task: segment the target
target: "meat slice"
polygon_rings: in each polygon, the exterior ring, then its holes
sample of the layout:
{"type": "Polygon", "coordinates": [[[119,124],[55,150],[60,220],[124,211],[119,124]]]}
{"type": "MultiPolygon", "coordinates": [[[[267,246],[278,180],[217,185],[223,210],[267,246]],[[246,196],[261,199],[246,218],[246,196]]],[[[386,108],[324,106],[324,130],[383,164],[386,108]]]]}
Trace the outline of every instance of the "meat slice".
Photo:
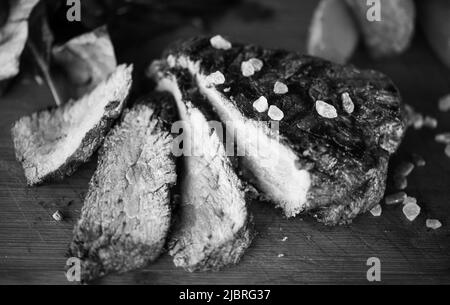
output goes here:
{"type": "Polygon", "coordinates": [[[82,269],[81,276],[83,281],[90,281],[110,273],[121,273],[142,267],[157,258],[163,249],[171,221],[170,190],[176,181],[175,162],[171,152],[173,139],[170,133],[170,125],[161,118],[161,105],[165,99],[153,99],[153,105],[140,104],[125,113],[122,122],[111,130],[107,136],[99,154],[98,167],[90,182],[89,190],[86,196],[80,219],[74,229],[74,236],[69,251],[71,256],[80,258],[82,269]]]}
{"type": "Polygon", "coordinates": [[[178,217],[175,223],[170,243],[170,253],[173,257],[174,264],[191,272],[196,271],[216,270],[228,265],[237,263],[251,242],[252,236],[249,226],[249,217],[242,187],[240,181],[234,172],[221,141],[220,131],[211,128],[205,116],[189,101],[203,98],[195,90],[191,92],[189,87],[179,88],[174,75],[156,72],[155,77],[158,82],[158,89],[171,92],[176,100],[181,119],[178,126],[174,126],[173,131],[177,133],[181,127],[183,132],[175,142],[183,144],[183,160],[180,190],[180,202],[178,208],[178,217]]]}
{"type": "Polygon", "coordinates": [[[361,71],[352,66],[342,66],[317,58],[281,50],[270,50],[251,45],[224,43],[222,37],[196,38],[179,43],[165,52],[165,65],[171,70],[183,68],[195,77],[197,86],[223,121],[232,126],[237,146],[245,148],[245,154],[241,158],[242,168],[251,174],[249,178],[261,192],[283,210],[288,218],[304,211],[308,211],[327,224],[347,223],[359,213],[367,211],[381,199],[384,193],[387,168],[389,157],[398,147],[405,131],[405,125],[400,96],[395,86],[386,76],[374,71],[361,71]],[[278,124],[278,131],[267,127],[271,124],[278,124]]]}
{"type": "Polygon", "coordinates": [[[91,92],[78,100],[69,102],[61,107],[36,113],[19,119],[12,128],[12,135],[17,159],[22,163],[27,181],[29,185],[35,185],[51,179],[61,178],[74,172],[80,164],[86,162],[101,144],[112,123],[120,114],[127,98],[132,81],[132,66],[121,65],[106,80],[101,83],[91,92]]]}

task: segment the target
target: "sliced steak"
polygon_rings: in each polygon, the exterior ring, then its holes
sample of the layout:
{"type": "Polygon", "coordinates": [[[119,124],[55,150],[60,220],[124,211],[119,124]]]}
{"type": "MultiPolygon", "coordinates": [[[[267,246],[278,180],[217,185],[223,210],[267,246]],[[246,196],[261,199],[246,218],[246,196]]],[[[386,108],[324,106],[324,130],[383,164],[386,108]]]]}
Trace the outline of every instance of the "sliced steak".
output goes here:
{"type": "MultiPolygon", "coordinates": [[[[170,133],[170,125],[161,118],[161,107],[155,104],[151,105],[138,104],[124,114],[123,121],[111,130],[107,136],[99,154],[98,167],[90,183],[89,190],[86,196],[80,219],[74,229],[74,237],[70,247],[70,255],[81,259],[82,281],[89,281],[114,272],[121,273],[142,267],[157,258],[162,251],[171,222],[170,190],[176,181],[175,162],[171,152],[173,139],[170,133]]],[[[156,101],[162,103],[166,99],[156,101]]]]}
{"type": "Polygon", "coordinates": [[[387,168],[389,157],[398,147],[405,131],[404,115],[398,90],[388,78],[379,72],[359,70],[352,66],[342,66],[321,59],[281,50],[270,50],[251,45],[232,44],[219,37],[211,38],[197,38],[182,42],[167,50],[165,57],[166,67],[170,70],[183,68],[196,78],[196,85],[214,108],[220,119],[233,127],[238,147],[250,147],[240,161],[257,188],[280,207],[289,218],[303,211],[308,211],[327,224],[347,223],[359,213],[367,211],[381,199],[384,193],[387,168]],[[269,121],[279,123],[279,133],[267,128],[269,121]]]}
{"type": "Polygon", "coordinates": [[[132,81],[132,66],[121,65],[106,80],[101,83],[91,92],[78,100],[69,102],[61,107],[36,113],[19,119],[12,128],[12,135],[17,159],[22,163],[27,181],[29,185],[35,185],[53,178],[61,178],[74,172],[80,164],[86,162],[101,144],[112,123],[120,114],[127,98],[132,81]]]}
{"type": "MultiPolygon", "coordinates": [[[[175,141],[182,144],[182,173],[180,189],[180,201],[177,212],[178,216],[170,243],[170,254],[174,259],[174,264],[189,271],[197,271],[216,270],[228,265],[237,263],[251,242],[252,238],[249,227],[249,217],[242,187],[239,179],[236,175],[227,156],[218,131],[211,128],[205,116],[189,101],[203,98],[197,90],[189,91],[190,87],[180,88],[174,75],[157,73],[158,89],[170,91],[176,100],[181,119],[180,125],[172,131],[178,132],[181,127],[183,132],[175,141]]],[[[192,78],[186,73],[186,79],[192,78]]]]}

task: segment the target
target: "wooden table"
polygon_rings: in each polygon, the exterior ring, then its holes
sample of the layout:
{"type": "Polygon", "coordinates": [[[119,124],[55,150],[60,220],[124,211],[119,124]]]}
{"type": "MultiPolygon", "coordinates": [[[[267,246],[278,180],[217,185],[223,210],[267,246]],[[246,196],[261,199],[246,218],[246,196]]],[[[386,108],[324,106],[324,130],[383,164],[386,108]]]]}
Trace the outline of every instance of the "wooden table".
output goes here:
{"type": "MultiPolygon", "coordinates": [[[[437,130],[409,130],[400,150],[391,163],[391,168],[411,152],[417,152],[426,158],[427,165],[414,171],[408,180],[408,194],[417,198],[422,210],[421,215],[413,222],[406,221],[399,206],[383,207],[383,215],[377,218],[368,214],[358,217],[351,226],[326,227],[307,217],[287,220],[268,204],[251,203],[258,234],[251,247],[238,265],[216,273],[188,273],[174,267],[169,256],[165,254],[156,262],[143,270],[119,276],[109,276],[98,283],[181,284],[318,284],[366,283],[367,261],[368,257],[378,257],[381,262],[381,283],[399,283],[422,284],[450,283],[450,159],[444,156],[444,147],[433,141],[435,132],[450,131],[450,113],[438,113],[436,104],[439,97],[450,92],[450,71],[441,66],[430,51],[419,33],[411,49],[401,56],[377,62],[370,60],[361,49],[352,60],[357,66],[378,69],[389,75],[399,87],[405,101],[421,112],[437,117],[440,123],[437,130]],[[426,218],[438,218],[444,226],[436,231],[425,228],[426,218]]],[[[27,187],[20,164],[15,161],[10,132],[11,124],[21,116],[40,110],[52,104],[52,100],[46,87],[37,85],[31,77],[23,76],[17,79],[11,91],[0,99],[0,284],[68,284],[64,272],[66,248],[71,239],[72,228],[79,214],[90,177],[95,169],[95,160],[84,165],[72,176],[63,181],[32,188],[27,187]],[[59,208],[66,217],[62,223],[55,222],[50,215],[59,208]]],[[[211,28],[210,33],[222,33],[237,40],[300,51],[304,51],[307,28],[315,2],[291,0],[280,1],[260,0],[274,9],[274,17],[267,21],[253,20],[239,8],[228,13],[211,28]]],[[[144,42],[139,48],[121,51],[118,58],[122,61],[134,61],[140,69],[153,58],[157,57],[166,44],[175,39],[199,33],[195,27],[188,26],[182,29],[144,42]]]]}

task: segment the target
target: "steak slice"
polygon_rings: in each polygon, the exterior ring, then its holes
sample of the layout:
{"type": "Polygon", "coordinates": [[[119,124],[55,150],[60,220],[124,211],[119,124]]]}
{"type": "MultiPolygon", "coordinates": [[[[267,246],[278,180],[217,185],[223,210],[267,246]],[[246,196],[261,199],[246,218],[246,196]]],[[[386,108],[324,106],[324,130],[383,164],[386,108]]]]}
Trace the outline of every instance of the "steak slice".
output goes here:
{"type": "Polygon", "coordinates": [[[69,102],[61,107],[36,113],[19,119],[12,128],[12,135],[17,159],[22,163],[27,181],[29,185],[35,185],[54,178],[62,178],[66,175],[71,175],[79,165],[87,161],[100,145],[113,122],[120,114],[127,98],[132,81],[132,66],[121,65],[106,80],[101,83],[91,92],[78,100],[69,102]]]}
{"type": "MultiPolygon", "coordinates": [[[[218,131],[210,126],[205,116],[189,101],[203,98],[197,91],[189,91],[190,87],[180,88],[174,75],[157,73],[158,90],[168,91],[173,94],[182,120],[177,130],[175,125],[172,131],[177,131],[182,127],[183,133],[174,141],[183,143],[182,173],[180,191],[180,202],[178,206],[178,217],[174,225],[174,229],[169,246],[175,265],[192,272],[197,271],[217,270],[227,265],[237,263],[251,242],[252,238],[250,231],[249,218],[241,182],[234,172],[230,161],[227,156],[218,131]]],[[[186,79],[192,78],[186,72],[186,79]]]]}
{"type": "Polygon", "coordinates": [[[211,38],[195,38],[178,44],[166,51],[165,62],[169,70],[183,68],[196,78],[196,85],[222,120],[233,127],[238,147],[258,147],[256,155],[251,148],[241,159],[242,167],[249,173],[254,184],[268,198],[282,208],[286,216],[294,216],[303,211],[308,211],[327,224],[347,223],[358,214],[367,211],[383,197],[389,156],[398,148],[406,128],[401,101],[398,91],[391,81],[380,72],[359,70],[352,66],[342,66],[317,58],[281,50],[270,50],[251,45],[231,44],[219,37],[211,38]],[[279,123],[279,133],[265,127],[268,121],[279,123]],[[322,113],[323,106],[325,102],[334,112],[322,113]],[[269,102],[264,106],[264,98],[269,102]]]}
{"type": "MultiPolygon", "coordinates": [[[[143,267],[158,257],[163,249],[171,221],[170,190],[176,181],[175,162],[171,152],[173,139],[170,133],[169,124],[161,118],[161,107],[155,103],[152,105],[138,104],[124,114],[123,121],[112,129],[100,150],[97,170],[91,180],[80,218],[74,229],[74,235],[69,252],[71,256],[80,258],[82,269],[81,273],[82,281],[90,281],[110,273],[121,273],[143,267]]],[[[161,103],[169,99],[152,99],[151,101],[161,103]]]]}

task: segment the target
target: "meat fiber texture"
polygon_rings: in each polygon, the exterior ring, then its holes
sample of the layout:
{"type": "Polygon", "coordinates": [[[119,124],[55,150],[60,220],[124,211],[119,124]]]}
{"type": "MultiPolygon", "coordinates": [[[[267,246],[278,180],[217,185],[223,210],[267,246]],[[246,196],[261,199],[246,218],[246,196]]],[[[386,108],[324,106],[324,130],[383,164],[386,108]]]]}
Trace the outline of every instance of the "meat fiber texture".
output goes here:
{"type": "Polygon", "coordinates": [[[101,144],[112,123],[120,116],[132,83],[132,66],[121,65],[106,80],[101,83],[91,92],[78,100],[71,101],[60,107],[36,113],[19,119],[12,128],[12,135],[17,159],[22,163],[27,181],[29,185],[35,185],[51,179],[60,179],[67,175],[71,175],[79,165],[89,160],[91,156],[101,144]]]}
{"type": "Polygon", "coordinates": [[[249,246],[252,239],[251,228],[243,188],[239,179],[233,170],[231,163],[227,156],[219,132],[210,126],[205,115],[189,101],[202,102],[203,97],[196,90],[192,90],[188,84],[193,82],[191,77],[185,72],[186,83],[184,87],[179,87],[175,75],[156,69],[153,76],[158,83],[158,90],[171,92],[176,100],[181,120],[183,133],[178,136],[176,143],[182,143],[182,174],[179,187],[180,195],[177,211],[177,215],[169,245],[169,252],[173,259],[175,265],[190,271],[198,271],[217,270],[227,265],[236,264],[249,246]]]}
{"type": "Polygon", "coordinates": [[[251,45],[233,44],[213,47],[210,38],[196,38],[176,44],[165,52],[166,65],[175,69],[183,68],[196,78],[196,85],[209,102],[223,122],[232,123],[236,132],[246,130],[236,140],[238,146],[254,148],[239,158],[244,170],[250,173],[248,178],[265,197],[283,209],[286,216],[291,217],[306,211],[317,217],[319,221],[329,224],[349,223],[357,214],[367,211],[380,201],[384,193],[389,156],[398,148],[405,131],[405,121],[399,92],[390,79],[378,72],[369,70],[359,70],[352,66],[342,66],[317,58],[280,50],[270,50],[251,45]],[[275,133],[267,127],[268,122],[273,122],[269,116],[270,111],[256,111],[252,103],[261,97],[265,97],[270,105],[278,107],[284,116],[279,122],[279,132],[275,133]],[[337,118],[326,118],[319,115],[314,106],[317,100],[325,101],[336,109],[337,118]],[[242,63],[253,58],[261,60],[263,67],[250,76],[243,76],[242,63]],[[347,93],[354,105],[354,110],[351,114],[343,110],[342,93],[347,93]],[[286,84],[288,91],[282,94],[273,92],[276,81],[286,84]],[[224,77],[218,84],[211,80],[217,78],[217,70],[224,77]]]}
{"type": "Polygon", "coordinates": [[[113,128],[107,136],[99,153],[98,167],[90,182],[80,219],[74,229],[74,237],[70,247],[70,255],[81,260],[81,278],[85,283],[110,273],[121,273],[143,267],[158,257],[163,249],[171,221],[171,190],[176,181],[175,161],[171,152],[173,139],[170,133],[170,125],[163,119],[161,103],[162,99],[152,97],[146,105],[139,103],[130,110],[126,110],[121,123],[113,128]]]}

